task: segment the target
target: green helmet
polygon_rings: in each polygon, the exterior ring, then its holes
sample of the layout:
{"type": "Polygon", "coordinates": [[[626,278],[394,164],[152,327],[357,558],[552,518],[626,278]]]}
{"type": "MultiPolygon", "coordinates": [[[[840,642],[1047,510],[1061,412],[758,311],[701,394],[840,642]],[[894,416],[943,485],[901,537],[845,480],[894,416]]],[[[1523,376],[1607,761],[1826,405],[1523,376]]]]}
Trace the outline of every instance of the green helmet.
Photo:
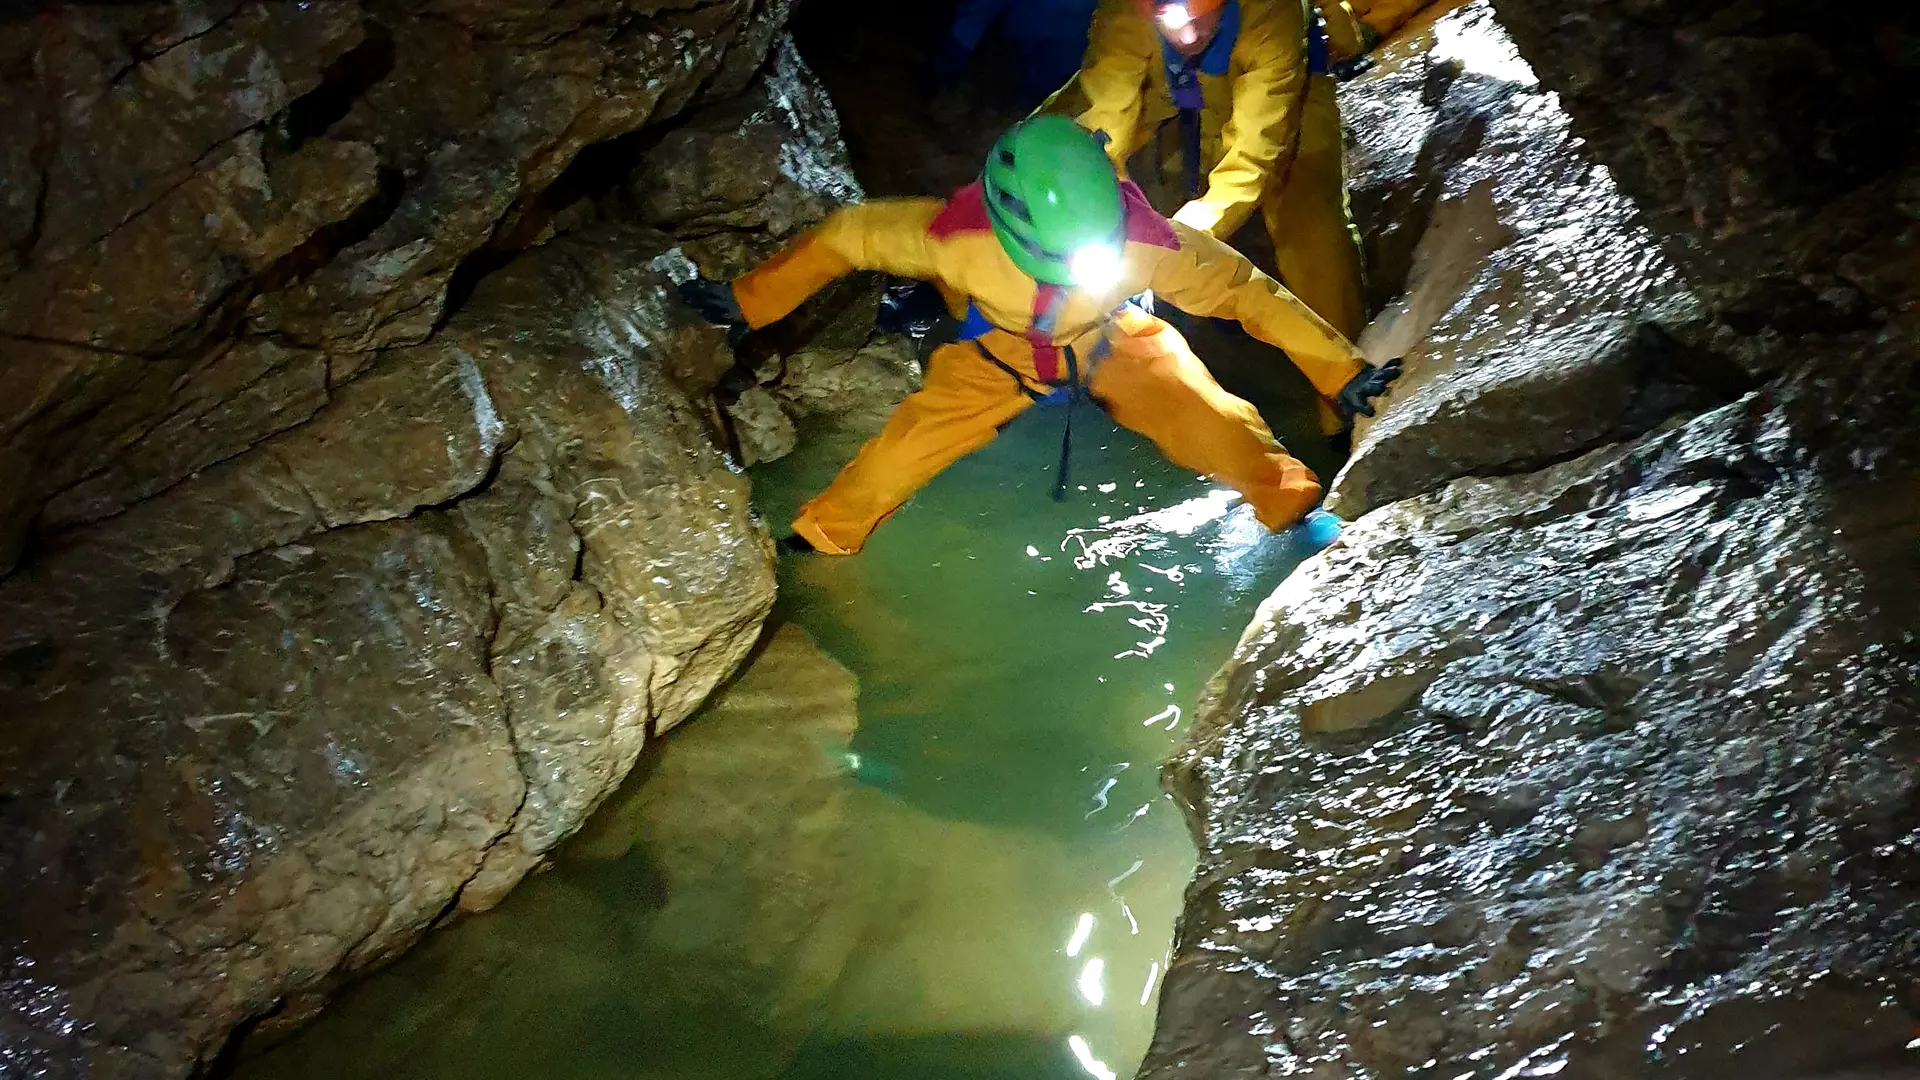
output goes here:
{"type": "Polygon", "coordinates": [[[983,173],[984,192],[991,228],[1016,267],[1039,281],[1063,286],[1077,284],[1071,264],[1076,253],[1093,248],[1105,253],[1107,261],[1117,260],[1124,238],[1124,212],[1117,176],[1103,148],[1092,135],[1068,117],[1045,114],[1015,124],[994,143],[983,173]]]}

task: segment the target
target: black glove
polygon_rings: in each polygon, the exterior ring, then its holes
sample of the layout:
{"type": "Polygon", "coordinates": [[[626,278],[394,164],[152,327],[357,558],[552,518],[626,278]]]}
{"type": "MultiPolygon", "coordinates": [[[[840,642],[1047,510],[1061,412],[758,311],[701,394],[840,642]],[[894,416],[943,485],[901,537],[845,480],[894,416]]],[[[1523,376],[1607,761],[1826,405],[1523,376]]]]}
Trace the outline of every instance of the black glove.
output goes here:
{"type": "Polygon", "coordinates": [[[1339,82],[1348,82],[1372,69],[1376,61],[1371,55],[1362,54],[1331,64],[1328,72],[1339,82]]]}
{"type": "Polygon", "coordinates": [[[1372,399],[1387,393],[1389,385],[1402,374],[1402,359],[1394,358],[1380,365],[1367,367],[1353,377],[1341,390],[1336,402],[1344,419],[1351,423],[1356,415],[1371,417],[1375,415],[1372,399]]]}
{"type": "Polygon", "coordinates": [[[917,339],[925,337],[948,313],[940,291],[932,284],[916,281],[901,281],[890,284],[881,298],[876,320],[877,328],[883,332],[905,334],[917,339]]]}
{"type": "Polygon", "coordinates": [[[724,326],[743,335],[747,330],[747,324],[730,284],[699,277],[678,283],[678,290],[684,302],[703,318],[716,325],[724,326]]]}

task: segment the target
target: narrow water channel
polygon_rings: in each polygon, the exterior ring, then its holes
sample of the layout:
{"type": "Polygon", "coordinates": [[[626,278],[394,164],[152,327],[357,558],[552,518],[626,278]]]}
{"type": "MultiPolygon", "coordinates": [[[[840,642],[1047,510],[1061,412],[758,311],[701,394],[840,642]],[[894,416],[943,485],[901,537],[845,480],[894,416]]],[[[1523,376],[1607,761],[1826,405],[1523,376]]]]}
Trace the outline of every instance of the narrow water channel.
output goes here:
{"type": "MultiPolygon", "coordinates": [[[[1148,444],[1084,407],[1076,416],[1071,498],[1051,501],[1063,410],[1044,406],[1015,421],[995,444],[950,470],[886,524],[857,559],[783,559],[779,607],[760,656],[726,693],[651,750],[627,787],[554,862],[492,914],[462,919],[343,997],[316,1023],[239,1069],[245,1080],[445,1078],[938,1078],[1000,1080],[1129,1076],[1146,1048],[1168,945],[1193,856],[1182,818],[1160,790],[1156,769],[1185,726],[1194,699],[1258,604],[1296,561],[1283,538],[1268,538],[1230,493],[1165,463],[1148,444]]],[[[851,445],[827,432],[755,476],[762,512],[776,523],[828,479],[851,445]]]]}

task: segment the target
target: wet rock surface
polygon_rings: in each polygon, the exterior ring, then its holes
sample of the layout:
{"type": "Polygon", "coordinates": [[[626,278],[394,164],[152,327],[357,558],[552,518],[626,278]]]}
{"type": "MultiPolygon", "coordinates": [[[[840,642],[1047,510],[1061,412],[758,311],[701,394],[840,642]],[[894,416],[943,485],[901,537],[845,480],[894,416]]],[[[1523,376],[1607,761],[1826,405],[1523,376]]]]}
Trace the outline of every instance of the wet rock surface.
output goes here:
{"type": "MultiPolygon", "coordinates": [[[[761,374],[673,298],[695,259],[724,273],[856,195],[831,106],[780,30],[788,4],[717,1],[666,9],[611,1],[575,4],[438,3],[428,10],[371,3],[55,6],[0,33],[0,93],[5,95],[7,257],[0,265],[0,567],[0,932],[0,1075],[139,1077],[183,1076],[212,1062],[236,1029],[299,1023],[350,973],[394,955],[451,912],[491,907],[619,785],[648,739],[682,721],[746,655],[772,602],[771,544],[748,508],[738,401],[821,396],[777,363],[761,374]],[[622,188],[659,123],[685,113],[649,178],[699,212],[642,214],[622,188]]],[[[851,288],[758,357],[808,353],[828,384],[878,370],[897,398],[913,368],[875,368],[870,306],[851,288]]]]}
{"type": "MultiPolygon", "coordinates": [[[[1203,700],[1193,738],[1168,771],[1202,845],[1144,1076],[1912,1076],[1920,945],[1914,854],[1920,847],[1920,658],[1919,339],[1910,256],[1915,219],[1889,192],[1906,182],[1895,165],[1809,161],[1800,182],[1747,192],[1756,163],[1792,170],[1779,148],[1826,130],[1828,100],[1789,108],[1754,57],[1822,42],[1828,29],[1789,31],[1764,6],[1498,3],[1551,95],[1528,85],[1527,68],[1470,4],[1348,89],[1371,255],[1406,270],[1408,291],[1368,333],[1376,356],[1409,351],[1409,371],[1335,489],[1342,509],[1366,516],[1272,596],[1203,700]],[[1698,154],[1744,119],[1770,128],[1736,153],[1698,154]]],[[[1905,69],[1886,57],[1839,80],[1841,95],[1905,69]]],[[[1904,16],[1872,14],[1882,49],[1904,16]]]]}
{"type": "Polygon", "coordinates": [[[1914,544],[1920,511],[1835,533],[1836,507],[1911,495],[1910,478],[1853,490],[1803,463],[1793,390],[1758,394],[1669,430],[1524,476],[1465,480],[1372,513],[1271,597],[1204,699],[1194,737],[1170,775],[1201,836],[1203,856],[1162,1000],[1160,1034],[1143,1076],[1378,1075],[1433,1069],[1480,1075],[1804,1076],[1901,1051],[1911,1037],[1920,932],[1913,873],[1920,842],[1920,727],[1913,637],[1887,633],[1885,597],[1849,553],[1853,537],[1914,544]]]}
{"type": "Polygon", "coordinates": [[[360,967],[404,947],[450,906],[488,907],[621,781],[647,736],[684,718],[749,648],[773,596],[767,539],[748,514],[746,485],[715,445],[705,413],[661,372],[657,350],[722,347],[711,329],[659,315],[670,282],[646,265],[665,240],[632,230],[560,242],[486,280],[467,309],[425,345],[391,351],[310,421],[44,553],[1,585],[5,711],[7,940],[18,943],[11,962],[60,1008],[14,1014],[7,1042],[56,1075],[175,1075],[204,1057],[234,1024],[328,987],[337,971],[360,967]],[[639,327],[676,336],[647,341],[639,327]]]}
{"type": "Polygon", "coordinates": [[[751,81],[787,13],[787,4],[726,0],[657,13],[653,5],[606,1],[550,7],[480,2],[438,3],[428,10],[337,0],[295,5],[231,0],[213,5],[53,5],[35,18],[10,17],[0,54],[0,144],[7,145],[7,254],[0,268],[0,326],[9,356],[0,391],[0,456],[20,481],[0,503],[0,565],[9,564],[38,516],[43,530],[99,519],[303,419],[323,362],[327,388],[347,383],[383,349],[425,340],[484,267],[534,239],[551,208],[541,201],[586,147],[673,117],[693,103],[736,94],[751,81]],[[217,438],[185,435],[211,410],[217,438]]]}
{"type": "Polygon", "coordinates": [[[1647,214],[1710,303],[1746,331],[1769,325],[1794,334],[1858,324],[1889,302],[1886,272],[1899,266],[1911,283],[1916,183],[1916,103],[1920,103],[1920,9],[1898,3],[1815,17],[1786,0],[1672,0],[1663,3],[1618,4],[1603,0],[1496,0],[1495,7],[1547,85],[1563,94],[1580,133],[1647,214]]]}
{"type": "MultiPolygon", "coordinates": [[[[697,268],[714,279],[734,278],[770,256],[837,205],[864,197],[841,141],[839,115],[789,39],[776,45],[766,77],[729,102],[702,110],[637,159],[630,176],[600,204],[602,215],[613,220],[640,219],[679,238],[685,259],[675,258],[676,278],[697,268]]],[[[918,383],[920,351],[909,337],[874,332],[880,281],[864,273],[829,287],[779,324],[752,335],[729,366],[678,372],[683,382],[715,395],[724,410],[729,444],[742,465],[779,459],[798,445],[796,423],[819,417],[873,429],[918,383]]]]}
{"type": "Polygon", "coordinates": [[[1431,27],[1383,47],[1377,68],[1341,90],[1343,114],[1357,142],[1350,152],[1356,214],[1365,227],[1374,288],[1399,294],[1361,340],[1377,359],[1404,355],[1408,372],[1394,387],[1393,408],[1357,427],[1351,459],[1333,485],[1328,508],[1347,516],[1428,491],[1456,477],[1526,471],[1647,430],[1669,416],[1729,400],[1751,385],[1716,328],[1606,171],[1594,164],[1554,94],[1541,88],[1483,2],[1445,14],[1431,27]]]}

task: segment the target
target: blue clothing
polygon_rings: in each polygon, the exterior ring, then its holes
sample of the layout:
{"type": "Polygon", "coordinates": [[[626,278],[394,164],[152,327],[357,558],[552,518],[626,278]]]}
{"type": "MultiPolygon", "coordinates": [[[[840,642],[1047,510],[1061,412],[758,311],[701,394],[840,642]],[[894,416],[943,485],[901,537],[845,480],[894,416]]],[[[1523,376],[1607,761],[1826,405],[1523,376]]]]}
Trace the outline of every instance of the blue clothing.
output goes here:
{"type": "Polygon", "coordinates": [[[1082,27],[1077,37],[1061,38],[1021,38],[1018,47],[1020,57],[1019,92],[1022,108],[1036,108],[1074,77],[1080,68],[1088,43],[1086,28],[1082,27]]]}
{"type": "Polygon", "coordinates": [[[1003,36],[1013,43],[1019,55],[1019,93],[1024,107],[1036,107],[1077,73],[1085,52],[1096,0],[963,0],[949,30],[948,39],[935,63],[939,82],[949,85],[960,77],[970,57],[995,21],[1001,21],[1003,36]]]}
{"type": "Polygon", "coordinates": [[[1096,6],[1096,0],[962,0],[949,32],[951,37],[970,51],[979,45],[989,27],[997,20],[1004,20],[1003,30],[1010,40],[1019,41],[1030,39],[1079,39],[1084,44],[1096,6]]]}
{"type": "Polygon", "coordinates": [[[970,341],[980,338],[995,328],[979,310],[975,304],[969,304],[956,338],[960,341],[970,341]]]}

